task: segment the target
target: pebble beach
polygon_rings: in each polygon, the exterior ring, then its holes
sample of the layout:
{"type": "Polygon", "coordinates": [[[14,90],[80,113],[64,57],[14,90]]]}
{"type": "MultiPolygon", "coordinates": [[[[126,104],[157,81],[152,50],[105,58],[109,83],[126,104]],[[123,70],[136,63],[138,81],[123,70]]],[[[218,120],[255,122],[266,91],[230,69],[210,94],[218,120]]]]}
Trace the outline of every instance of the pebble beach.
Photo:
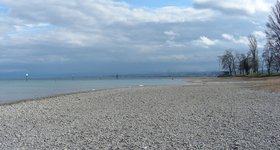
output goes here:
{"type": "Polygon", "coordinates": [[[248,88],[248,83],[238,82],[207,82],[190,85],[147,87],[140,87],[116,89],[71,94],[20,102],[12,104],[5,104],[0,106],[0,149],[280,149],[280,92],[266,92],[258,91],[248,88]]]}

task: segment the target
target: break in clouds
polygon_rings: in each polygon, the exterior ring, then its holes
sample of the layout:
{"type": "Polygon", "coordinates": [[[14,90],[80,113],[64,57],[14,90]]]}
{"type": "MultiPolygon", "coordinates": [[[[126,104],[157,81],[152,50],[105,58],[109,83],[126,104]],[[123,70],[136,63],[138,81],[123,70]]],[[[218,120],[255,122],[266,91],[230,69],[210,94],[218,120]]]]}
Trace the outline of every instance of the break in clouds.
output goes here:
{"type": "Polygon", "coordinates": [[[247,51],[247,35],[254,34],[258,39],[260,51],[265,41],[265,25],[271,6],[277,1],[271,0],[226,0],[217,2],[217,0],[193,0],[193,6],[184,7],[180,6],[153,7],[145,6],[134,6],[123,1],[103,0],[69,0],[65,1],[51,0],[23,0],[19,1],[9,0],[0,0],[0,73],[16,73],[20,72],[43,73],[57,72],[64,73],[139,73],[191,71],[211,71],[219,69],[217,58],[225,49],[232,49],[241,52],[247,51]]]}

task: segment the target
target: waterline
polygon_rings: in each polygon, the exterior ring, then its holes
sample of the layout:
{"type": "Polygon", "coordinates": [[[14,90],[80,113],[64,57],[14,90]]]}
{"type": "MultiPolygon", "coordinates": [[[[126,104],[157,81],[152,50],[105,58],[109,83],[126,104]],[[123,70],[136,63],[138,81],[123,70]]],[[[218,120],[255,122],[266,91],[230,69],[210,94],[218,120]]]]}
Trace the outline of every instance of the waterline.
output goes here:
{"type": "Polygon", "coordinates": [[[87,79],[65,80],[31,80],[27,81],[23,80],[0,80],[0,103],[14,102],[25,99],[32,99],[36,98],[68,93],[85,91],[105,89],[116,88],[132,87],[137,86],[148,86],[169,85],[173,85],[186,84],[187,82],[186,80],[178,79],[173,80],[169,78],[153,78],[149,79],[145,78],[139,78],[137,79],[118,79],[120,80],[112,79],[87,79]]]}

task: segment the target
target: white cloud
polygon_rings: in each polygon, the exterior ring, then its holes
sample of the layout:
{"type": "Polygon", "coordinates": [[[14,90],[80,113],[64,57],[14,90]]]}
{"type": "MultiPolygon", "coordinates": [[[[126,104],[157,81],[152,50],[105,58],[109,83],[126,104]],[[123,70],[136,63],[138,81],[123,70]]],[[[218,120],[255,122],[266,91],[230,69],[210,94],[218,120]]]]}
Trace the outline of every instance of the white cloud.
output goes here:
{"type": "Polygon", "coordinates": [[[209,46],[213,46],[216,45],[219,41],[220,40],[215,40],[209,39],[209,38],[205,36],[201,36],[199,39],[194,41],[197,45],[207,48],[209,48],[209,46]]]}
{"type": "Polygon", "coordinates": [[[254,31],[253,34],[256,38],[258,42],[258,47],[260,48],[264,48],[264,46],[266,43],[267,39],[266,38],[266,34],[262,31],[254,31]]]}
{"type": "Polygon", "coordinates": [[[201,38],[200,36],[200,41],[204,44],[210,46],[214,45],[219,41],[217,40],[212,40],[204,36],[202,36],[201,38]]]}
{"type": "Polygon", "coordinates": [[[275,1],[273,0],[224,0],[220,1],[214,0],[194,0],[194,5],[198,7],[203,8],[205,7],[214,9],[219,10],[225,12],[231,12],[236,13],[239,11],[246,13],[251,15],[260,12],[269,12],[272,5],[275,1]]]}
{"type": "Polygon", "coordinates": [[[173,32],[175,31],[169,30],[171,31],[165,31],[164,34],[168,36],[170,40],[174,40],[176,37],[177,36],[180,34],[173,32]]]}
{"type": "Polygon", "coordinates": [[[180,34],[175,32],[171,30],[167,31],[165,31],[164,34],[167,35],[168,39],[167,41],[166,39],[166,46],[171,47],[185,47],[185,44],[177,42],[176,40],[176,36],[177,38],[180,34]]]}
{"type": "Polygon", "coordinates": [[[163,33],[169,36],[172,36],[173,37],[178,35],[178,33],[173,32],[175,31],[169,30],[171,31],[166,31],[163,33]]]}
{"type": "Polygon", "coordinates": [[[13,25],[14,30],[8,33],[8,36],[12,37],[25,36],[29,34],[35,34],[42,33],[42,32],[50,30],[50,29],[54,27],[50,24],[48,23],[39,23],[35,24],[29,24],[17,25],[13,25]]]}
{"type": "MultiPolygon", "coordinates": [[[[132,62],[137,63],[144,62],[147,64],[142,68],[150,68],[150,70],[157,68],[166,69],[165,62],[167,61],[180,62],[182,66],[187,65],[183,62],[188,61],[189,66],[196,65],[196,68],[203,67],[199,62],[209,58],[209,64],[216,65],[216,56],[225,49],[223,43],[234,48],[237,46],[240,51],[247,51],[247,37],[232,35],[246,35],[253,34],[260,38],[265,37],[260,26],[265,27],[264,23],[267,18],[267,13],[266,6],[268,2],[263,0],[249,1],[245,2],[240,0],[234,1],[195,0],[194,7],[166,7],[160,8],[138,7],[134,7],[128,4],[111,0],[70,0],[64,1],[52,0],[48,1],[42,0],[22,0],[18,1],[6,0],[0,0],[0,5],[3,4],[9,8],[9,12],[0,15],[0,45],[1,49],[0,54],[0,67],[13,68],[27,68],[31,65],[17,65],[23,62],[27,64],[56,63],[54,62],[65,64],[62,68],[72,68],[73,64],[77,63],[77,70],[83,67],[89,70],[93,68],[90,64],[99,64],[98,68],[107,68],[102,65],[108,62],[108,66],[114,66],[116,62],[127,63],[125,67],[120,66],[119,69],[128,70],[135,67],[128,64],[132,62]],[[151,64],[156,62],[160,65],[153,68],[151,64]],[[264,2],[264,9],[258,6],[264,2]],[[196,62],[188,58],[196,58],[196,62]],[[247,4],[253,4],[251,9],[247,4]],[[221,40],[222,33],[225,40],[221,40]],[[208,48],[206,54],[205,48],[208,48]],[[236,6],[238,4],[240,8],[236,6]]],[[[171,70],[176,66],[170,66],[171,70]]]]}
{"type": "Polygon", "coordinates": [[[151,17],[150,17],[153,22],[184,22],[201,21],[205,21],[209,20],[215,16],[216,14],[212,10],[206,9],[200,9],[188,8],[170,7],[164,7],[151,12],[150,12],[151,17]],[[152,15],[153,14],[155,15],[152,15]]]}
{"type": "Polygon", "coordinates": [[[239,44],[248,45],[248,41],[247,37],[243,36],[241,36],[237,37],[237,38],[232,35],[228,34],[222,34],[222,37],[227,40],[236,44],[239,44]]]}
{"type": "Polygon", "coordinates": [[[184,22],[201,21],[205,21],[211,19],[215,14],[212,10],[204,9],[185,8],[177,7],[166,7],[154,9],[142,8],[134,8],[124,3],[112,1],[113,0],[85,0],[81,3],[79,0],[63,1],[26,0],[19,1],[1,0],[1,2],[8,6],[13,8],[10,13],[16,17],[26,17],[26,18],[43,22],[47,20],[50,20],[62,23],[66,21],[73,19],[72,22],[83,23],[87,22],[91,24],[93,23],[100,22],[109,23],[109,24],[117,22],[130,24],[148,22],[184,22]]]}
{"type": "Polygon", "coordinates": [[[265,32],[261,31],[257,31],[253,32],[253,35],[257,36],[255,37],[261,39],[265,39],[266,37],[266,36],[265,32]]]}
{"type": "Polygon", "coordinates": [[[173,47],[177,48],[176,47],[178,48],[179,47],[184,47],[187,45],[180,43],[176,42],[172,40],[167,40],[166,42],[167,46],[172,48],[173,47]]]}
{"type": "MultiPolygon", "coordinates": [[[[232,42],[236,44],[241,44],[247,46],[248,44],[248,37],[244,36],[234,37],[233,35],[227,34],[222,34],[222,37],[226,40],[232,42]]],[[[266,42],[266,34],[262,31],[254,31],[253,33],[252,31],[252,36],[253,34],[256,38],[258,42],[258,46],[259,48],[263,48],[266,42]]]]}

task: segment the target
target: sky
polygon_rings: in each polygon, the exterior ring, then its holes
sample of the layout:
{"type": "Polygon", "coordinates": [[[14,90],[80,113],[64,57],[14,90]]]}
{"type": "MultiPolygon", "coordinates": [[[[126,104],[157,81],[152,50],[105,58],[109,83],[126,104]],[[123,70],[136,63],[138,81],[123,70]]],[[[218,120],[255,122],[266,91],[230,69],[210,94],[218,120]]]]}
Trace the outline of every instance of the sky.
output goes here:
{"type": "Polygon", "coordinates": [[[222,54],[225,50],[230,49],[242,53],[246,53],[248,49],[247,36],[251,34],[257,36],[260,52],[265,44],[265,24],[275,0],[160,0],[82,0],[69,0],[65,1],[55,0],[22,0],[18,1],[12,0],[0,0],[0,76],[24,75],[28,73],[32,75],[61,74],[113,74],[117,73],[122,74],[155,73],[216,71],[220,70],[217,57],[222,54]]]}
{"type": "Polygon", "coordinates": [[[142,7],[151,8],[156,8],[169,6],[182,7],[190,7],[192,4],[192,0],[118,0],[118,2],[125,2],[130,5],[135,7],[144,8],[142,7]]]}

